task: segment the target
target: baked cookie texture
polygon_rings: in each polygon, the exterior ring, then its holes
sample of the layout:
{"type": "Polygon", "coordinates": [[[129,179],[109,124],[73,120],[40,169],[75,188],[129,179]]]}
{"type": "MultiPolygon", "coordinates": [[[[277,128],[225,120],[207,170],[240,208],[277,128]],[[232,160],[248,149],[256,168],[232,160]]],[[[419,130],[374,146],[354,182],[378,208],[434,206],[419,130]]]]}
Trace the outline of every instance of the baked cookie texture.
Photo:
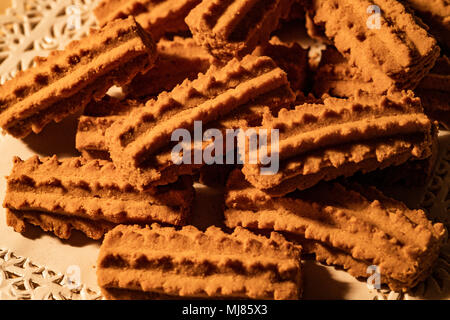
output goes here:
{"type": "Polygon", "coordinates": [[[369,277],[368,266],[375,265],[379,267],[382,283],[388,285],[394,291],[405,291],[426,278],[430,273],[446,237],[445,227],[440,223],[434,224],[428,220],[424,212],[420,210],[410,210],[402,203],[386,197],[374,188],[368,188],[357,184],[323,183],[305,191],[298,191],[280,198],[273,198],[249,184],[240,171],[236,170],[230,175],[225,196],[225,223],[229,228],[243,227],[262,232],[273,231],[280,232],[288,239],[302,245],[305,253],[315,254],[316,259],[327,264],[340,266],[356,277],[369,277]]]}
{"type": "Polygon", "coordinates": [[[218,298],[237,299],[241,298],[264,299],[298,299],[301,294],[301,263],[300,259],[301,247],[292,244],[276,233],[272,233],[269,238],[256,235],[242,228],[238,228],[230,235],[215,227],[211,227],[203,232],[190,225],[179,230],[154,224],[150,227],[143,228],[136,226],[118,226],[107,234],[100,249],[97,266],[98,281],[104,295],[110,299],[119,298],[119,299],[139,297],[144,298],[218,298]]]}
{"type": "Polygon", "coordinates": [[[396,87],[400,89],[413,89],[434,65],[440,53],[440,49],[435,38],[429,35],[423,23],[415,17],[413,13],[404,6],[401,2],[393,0],[346,0],[342,1],[312,0],[310,5],[309,14],[312,18],[312,22],[317,26],[344,57],[348,59],[349,63],[359,68],[364,78],[370,78],[374,70],[383,73],[395,82],[396,87]],[[378,16],[381,25],[369,28],[368,24],[370,17],[367,12],[369,6],[376,6],[381,9],[382,14],[378,16]]]}
{"type": "Polygon", "coordinates": [[[117,224],[112,223],[105,220],[99,221],[94,221],[87,219],[76,217],[57,215],[50,213],[46,213],[42,211],[24,210],[13,210],[7,209],[6,212],[6,225],[12,227],[15,232],[26,234],[29,230],[31,226],[36,226],[43,230],[43,231],[52,233],[59,238],[67,240],[71,237],[73,231],[78,231],[86,235],[88,238],[96,240],[102,239],[106,233],[114,228],[117,224]]]}
{"type": "Polygon", "coordinates": [[[101,238],[103,234],[117,224],[146,224],[157,222],[175,225],[185,225],[190,214],[195,191],[192,185],[192,177],[182,177],[174,184],[141,192],[122,177],[112,162],[100,160],[88,160],[81,158],[71,158],[59,160],[55,157],[41,159],[36,156],[25,161],[15,157],[13,170],[7,179],[7,190],[3,205],[7,209],[10,223],[18,232],[24,232],[25,222],[37,225],[48,231],[52,231],[61,238],[69,238],[71,229],[83,231],[89,236],[95,239],[101,238]]]}
{"type": "Polygon", "coordinates": [[[431,118],[439,122],[445,129],[450,129],[450,62],[448,56],[441,56],[436,63],[435,67],[424,78],[419,84],[415,91],[417,95],[421,98],[426,114],[431,118]]]}
{"type": "Polygon", "coordinates": [[[350,176],[360,171],[364,173],[400,164],[413,159],[419,160],[430,157],[432,150],[431,122],[423,112],[420,99],[414,97],[412,92],[403,93],[390,96],[376,96],[362,95],[348,99],[324,98],[323,103],[303,104],[292,110],[281,110],[277,117],[267,116],[264,120],[261,128],[279,131],[278,153],[280,161],[278,170],[269,175],[261,173],[262,164],[245,163],[242,170],[247,180],[256,187],[265,191],[273,196],[281,196],[298,189],[303,190],[311,187],[323,180],[330,180],[343,176],[350,176]]]}
{"type": "MultiPolygon", "coordinates": [[[[294,101],[295,97],[291,89],[285,72],[276,66],[272,59],[268,57],[258,57],[250,55],[240,61],[234,58],[223,67],[212,66],[206,74],[199,74],[198,78],[192,81],[186,80],[171,91],[160,94],[157,99],[148,101],[145,107],[135,110],[124,120],[113,124],[107,131],[107,136],[111,157],[116,165],[123,171],[138,185],[145,187],[160,180],[161,176],[155,169],[155,155],[165,154],[170,155],[172,147],[170,143],[172,133],[179,128],[193,131],[195,121],[201,121],[204,128],[208,126],[219,129],[236,128],[243,128],[260,124],[265,113],[275,113],[283,107],[294,101]]],[[[171,159],[168,155],[165,159],[171,159]]]]}
{"type": "MultiPolygon", "coordinates": [[[[397,291],[406,291],[425,279],[430,273],[448,234],[442,224],[429,221],[422,210],[412,210],[367,185],[382,183],[424,184],[431,174],[437,154],[437,122],[449,128],[449,61],[445,54],[448,49],[448,6],[447,1],[335,0],[101,0],[94,12],[101,28],[45,58],[37,58],[36,65],[0,87],[0,125],[5,132],[19,138],[41,131],[50,121],[59,121],[72,114],[80,114],[76,136],[76,147],[82,156],[63,159],[34,157],[25,161],[15,157],[4,201],[7,225],[24,234],[31,224],[67,240],[76,229],[92,239],[102,239],[96,272],[103,295],[109,299],[299,299],[302,294],[302,260],[313,254],[318,261],[342,268],[355,277],[369,278],[368,267],[378,266],[382,283],[397,291]],[[227,130],[253,129],[260,137],[269,130],[268,145],[255,151],[279,156],[279,166],[270,176],[260,173],[269,166],[262,161],[233,165],[210,164],[196,161],[195,151],[205,151],[212,141],[186,142],[191,162],[176,163],[172,153],[179,141],[172,141],[172,136],[179,128],[192,135],[201,120],[202,133],[211,128],[224,135],[227,130]],[[211,227],[203,232],[190,225],[195,194],[193,179],[197,177],[201,183],[224,190],[224,228],[211,227]],[[305,21],[309,34],[327,44],[320,63],[308,63],[314,56],[298,44],[281,41],[280,25],[293,20],[305,21]],[[369,14],[371,5],[381,9],[379,29],[369,14]],[[114,84],[124,90],[121,98],[106,94],[114,84]],[[279,149],[272,148],[272,130],[279,130],[279,149]]],[[[231,151],[224,143],[223,156],[231,151]]],[[[246,160],[254,155],[245,149],[246,160]]]]}
{"type": "Polygon", "coordinates": [[[19,73],[15,77],[0,87],[0,125],[4,131],[18,138],[23,138],[33,132],[38,134],[49,123],[53,121],[58,122],[70,115],[79,112],[92,100],[98,100],[102,98],[110,87],[114,85],[126,85],[136,74],[147,70],[152,67],[156,56],[156,47],[151,37],[131,18],[115,21],[98,30],[93,30],[89,36],[69,44],[64,51],[54,51],[46,58],[37,58],[35,67],[19,73]]]}
{"type": "MultiPolygon", "coordinates": [[[[336,97],[351,97],[357,95],[362,92],[376,94],[387,94],[394,91],[398,91],[394,81],[381,71],[375,69],[370,75],[365,76],[361,69],[353,65],[332,46],[328,46],[326,50],[322,53],[322,58],[314,79],[313,91],[316,96],[320,96],[327,94],[336,97]]],[[[447,129],[450,125],[449,111],[450,91],[450,63],[447,56],[441,56],[436,62],[434,66],[423,78],[414,89],[414,93],[421,99],[425,113],[432,119],[437,121],[447,129]]]]}
{"type": "Polygon", "coordinates": [[[395,81],[380,70],[374,69],[369,73],[365,73],[358,67],[351,63],[333,46],[327,46],[326,50],[323,51],[319,66],[315,74],[314,79],[313,92],[316,96],[320,97],[326,93],[334,97],[350,97],[356,95],[360,92],[382,95],[396,89],[395,85],[395,81]]]}
{"type": "Polygon", "coordinates": [[[230,59],[234,57],[242,57],[252,52],[258,45],[263,44],[268,41],[272,32],[278,27],[280,19],[288,17],[293,0],[270,0],[264,1],[252,0],[238,1],[222,0],[204,0],[190,12],[186,19],[186,21],[197,43],[208,49],[212,54],[220,59],[230,59]]]}
{"type": "Polygon", "coordinates": [[[159,1],[149,0],[102,0],[94,10],[94,13],[97,19],[98,24],[102,26],[109,22],[117,19],[121,19],[132,16],[142,25],[143,29],[152,34],[155,40],[158,40],[167,34],[185,32],[189,30],[184,20],[188,13],[202,0],[163,0],[159,1]]]}
{"type": "Polygon", "coordinates": [[[204,48],[200,46],[191,38],[174,37],[173,40],[160,39],[157,45],[158,57],[154,67],[146,73],[138,75],[127,85],[123,88],[126,94],[129,98],[144,98],[157,96],[163,91],[171,91],[176,85],[180,84],[186,79],[192,80],[196,79],[199,73],[205,73],[211,65],[218,63],[214,57],[207,52],[204,48]]]}
{"type": "Polygon", "coordinates": [[[291,89],[295,92],[303,92],[309,89],[308,73],[309,74],[308,50],[304,49],[296,42],[284,42],[275,36],[271,38],[269,43],[264,46],[260,46],[255,49],[252,54],[259,56],[267,56],[273,59],[276,64],[287,74],[291,89]]]}
{"type": "Polygon", "coordinates": [[[115,122],[129,115],[134,109],[143,107],[143,103],[135,100],[122,100],[106,95],[103,99],[97,102],[92,102],[87,105],[82,116],[79,118],[76,136],[76,148],[82,155],[85,159],[96,159],[111,160],[109,155],[108,142],[106,138],[106,130],[115,122]]]}
{"type": "Polygon", "coordinates": [[[446,54],[450,54],[450,35],[449,37],[450,29],[450,3],[446,0],[406,0],[405,2],[412,8],[413,8],[416,14],[430,27],[429,31],[439,42],[439,44],[446,54]]]}

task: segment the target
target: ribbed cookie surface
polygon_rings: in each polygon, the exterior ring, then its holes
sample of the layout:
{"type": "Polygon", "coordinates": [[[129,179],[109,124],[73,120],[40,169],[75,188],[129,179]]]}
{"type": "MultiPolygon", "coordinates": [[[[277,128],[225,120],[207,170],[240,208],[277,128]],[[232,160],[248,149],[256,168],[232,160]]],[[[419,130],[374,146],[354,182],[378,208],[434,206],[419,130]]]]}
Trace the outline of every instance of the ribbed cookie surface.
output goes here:
{"type": "Polygon", "coordinates": [[[233,234],[226,234],[216,227],[211,227],[203,233],[190,225],[178,231],[172,228],[163,228],[156,225],[145,228],[121,225],[117,227],[107,234],[100,250],[97,267],[98,284],[107,298],[131,298],[144,292],[148,297],[181,298],[243,298],[266,299],[298,299],[301,293],[301,278],[300,249],[288,242],[278,234],[273,233],[270,239],[255,235],[245,229],[237,228],[233,234]]]}

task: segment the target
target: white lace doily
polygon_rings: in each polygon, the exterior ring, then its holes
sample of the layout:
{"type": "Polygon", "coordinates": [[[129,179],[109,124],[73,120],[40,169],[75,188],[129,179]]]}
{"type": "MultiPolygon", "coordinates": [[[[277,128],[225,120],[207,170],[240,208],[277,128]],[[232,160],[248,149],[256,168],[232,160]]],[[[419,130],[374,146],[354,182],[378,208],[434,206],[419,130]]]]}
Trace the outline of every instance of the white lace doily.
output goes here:
{"type": "MultiPolygon", "coordinates": [[[[46,56],[51,50],[61,49],[70,41],[79,38],[87,33],[91,27],[96,25],[92,11],[98,0],[13,0],[12,8],[7,10],[5,15],[0,16],[0,84],[13,77],[18,71],[26,69],[32,66],[34,56],[46,56]]],[[[15,255],[14,248],[0,248],[0,299],[101,299],[101,295],[97,291],[88,288],[77,280],[77,269],[62,272],[55,272],[43,266],[37,266],[28,258],[15,255]]],[[[384,290],[371,291],[371,298],[376,299],[393,299],[440,298],[450,295],[450,244],[442,252],[432,276],[408,294],[401,294],[384,290]]],[[[444,147],[436,174],[424,197],[423,206],[429,213],[432,219],[445,222],[449,228],[449,217],[450,198],[449,194],[450,178],[450,149],[448,143],[444,147]]]]}

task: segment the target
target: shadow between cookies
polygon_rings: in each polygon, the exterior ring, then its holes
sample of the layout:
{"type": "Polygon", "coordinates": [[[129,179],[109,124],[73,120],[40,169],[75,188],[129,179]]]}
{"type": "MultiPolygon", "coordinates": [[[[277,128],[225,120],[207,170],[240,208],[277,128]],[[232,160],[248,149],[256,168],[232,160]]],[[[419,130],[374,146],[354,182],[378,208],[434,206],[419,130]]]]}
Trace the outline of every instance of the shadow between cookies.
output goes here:
{"type": "Polygon", "coordinates": [[[22,140],[32,151],[41,156],[51,156],[56,155],[61,158],[64,157],[79,156],[79,152],[75,149],[75,140],[77,129],[79,115],[74,115],[65,119],[59,123],[52,123],[46,126],[42,132],[38,134],[31,134],[22,140]]]}

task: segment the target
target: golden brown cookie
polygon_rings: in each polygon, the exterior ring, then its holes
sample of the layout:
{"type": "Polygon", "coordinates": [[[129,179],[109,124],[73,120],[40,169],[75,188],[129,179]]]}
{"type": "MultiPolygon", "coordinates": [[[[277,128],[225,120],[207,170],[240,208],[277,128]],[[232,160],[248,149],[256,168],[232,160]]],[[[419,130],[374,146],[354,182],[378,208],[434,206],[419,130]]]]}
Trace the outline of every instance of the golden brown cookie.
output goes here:
{"type": "Polygon", "coordinates": [[[432,152],[430,156],[422,160],[411,160],[398,166],[393,166],[363,174],[356,174],[356,180],[366,185],[373,185],[382,189],[387,186],[400,186],[408,188],[415,186],[425,187],[432,178],[435,172],[440,147],[439,143],[438,134],[439,130],[435,123],[432,127],[432,152]]]}
{"type": "Polygon", "coordinates": [[[382,283],[386,284],[394,291],[407,290],[426,278],[430,273],[446,235],[446,230],[441,223],[434,224],[428,220],[424,212],[420,210],[409,210],[404,204],[386,197],[375,189],[353,184],[343,185],[336,183],[323,183],[305,191],[293,193],[281,198],[273,198],[250,185],[238,169],[231,174],[227,185],[225,219],[226,225],[231,228],[242,226],[254,230],[280,232],[290,240],[301,244],[307,253],[315,253],[316,259],[327,264],[340,266],[356,277],[368,277],[373,273],[368,273],[367,267],[373,265],[379,268],[382,283]]]}
{"type": "Polygon", "coordinates": [[[178,231],[173,228],[163,228],[155,224],[150,227],[142,228],[135,226],[118,226],[107,234],[101,247],[97,265],[97,278],[103,294],[107,299],[157,298],[174,299],[178,298],[239,299],[298,299],[301,294],[301,274],[300,247],[291,244],[278,234],[272,232],[270,239],[255,235],[245,229],[237,228],[233,234],[227,234],[213,226],[202,232],[191,226],[185,227],[178,231]]]}
{"type": "Polygon", "coordinates": [[[429,117],[439,122],[445,129],[450,129],[450,62],[448,56],[441,56],[436,63],[435,67],[424,78],[419,84],[415,91],[417,95],[421,98],[425,112],[429,117]]]}
{"type": "MultiPolygon", "coordinates": [[[[268,57],[258,57],[250,55],[241,60],[233,59],[223,67],[212,66],[206,74],[200,74],[198,78],[192,81],[187,80],[169,92],[164,92],[155,100],[150,100],[145,107],[136,109],[125,119],[117,122],[106,131],[112,160],[135,183],[144,187],[149,186],[169,176],[162,177],[160,170],[155,170],[155,166],[167,165],[175,170],[185,168],[192,168],[193,165],[174,165],[171,161],[171,151],[174,144],[170,141],[174,130],[183,129],[193,132],[195,121],[201,121],[203,128],[215,128],[222,130],[229,128],[243,128],[260,124],[265,113],[275,113],[283,107],[292,103],[295,97],[289,86],[286,73],[276,66],[272,59],[268,57]]],[[[175,174],[172,178],[177,179],[175,174]]]]}
{"type": "Polygon", "coordinates": [[[396,82],[380,70],[374,69],[369,73],[364,73],[359,67],[351,64],[334,46],[327,46],[326,50],[322,52],[322,56],[319,67],[314,77],[313,93],[317,96],[328,94],[335,97],[350,97],[362,92],[381,95],[386,94],[391,90],[396,90],[396,82]]]}
{"type": "Polygon", "coordinates": [[[69,44],[64,51],[53,51],[48,58],[38,58],[36,66],[25,71],[18,73],[15,78],[0,86],[0,103],[2,107],[0,115],[0,126],[8,133],[16,137],[23,138],[32,132],[38,133],[49,123],[53,121],[58,122],[69,115],[81,111],[93,99],[98,100],[102,98],[110,87],[114,85],[124,85],[140,72],[144,72],[152,66],[156,56],[156,49],[153,41],[132,18],[124,20],[115,21],[98,30],[93,30],[89,36],[69,44]]]}
{"type": "Polygon", "coordinates": [[[174,225],[184,225],[189,217],[194,196],[194,191],[191,177],[183,177],[175,184],[163,186],[142,192],[126,181],[111,162],[100,160],[86,160],[82,158],[71,158],[59,160],[55,157],[39,159],[36,155],[25,162],[16,157],[12,171],[7,180],[7,190],[3,206],[9,210],[9,223],[19,232],[23,232],[23,223],[18,223],[19,220],[40,226],[45,230],[55,231],[56,235],[66,238],[70,236],[70,229],[87,230],[86,235],[98,238],[113,225],[134,223],[147,224],[154,222],[159,222],[174,225]],[[61,228],[65,228],[65,232],[58,232],[61,228]]]}
{"type": "Polygon", "coordinates": [[[142,103],[132,100],[122,100],[108,96],[105,96],[102,100],[89,103],[86,107],[82,116],[80,116],[76,135],[76,149],[81,152],[86,159],[97,159],[110,160],[108,145],[105,135],[108,128],[116,121],[129,115],[131,111],[137,108],[143,107],[142,103]]]}
{"type": "Polygon", "coordinates": [[[401,2],[394,0],[312,0],[309,12],[314,23],[344,56],[352,64],[360,69],[364,78],[370,78],[374,71],[380,71],[393,80],[399,89],[413,89],[433,66],[439,55],[440,49],[435,38],[429,35],[423,25],[401,2]]]}
{"type": "Polygon", "coordinates": [[[448,54],[450,53],[450,36],[449,38],[450,30],[450,2],[447,0],[405,0],[406,3],[413,8],[416,13],[429,27],[429,31],[439,42],[442,49],[448,54]]]}
{"type": "Polygon", "coordinates": [[[156,1],[152,0],[102,0],[94,10],[95,15],[100,26],[116,19],[121,19],[133,15],[146,31],[150,33],[155,40],[158,40],[166,34],[184,32],[189,30],[184,20],[188,13],[202,0],[160,0],[156,1]]]}
{"type": "MultiPolygon", "coordinates": [[[[363,95],[347,99],[324,98],[322,103],[300,105],[293,110],[281,110],[277,117],[267,116],[263,122],[262,129],[278,130],[279,136],[278,150],[273,150],[279,154],[279,168],[272,166],[273,172],[261,175],[262,164],[244,163],[243,171],[247,180],[256,187],[276,196],[281,196],[297,189],[306,189],[313,186],[322,180],[331,180],[341,176],[350,176],[359,171],[364,173],[394,165],[399,165],[409,160],[426,158],[430,156],[432,147],[431,122],[423,112],[420,100],[410,92],[388,96],[375,96],[363,95]]],[[[268,153],[272,152],[269,146],[268,153]]]]}
{"type": "Polygon", "coordinates": [[[287,73],[288,78],[291,88],[294,92],[307,90],[308,84],[309,67],[308,58],[308,50],[304,49],[297,43],[293,42],[289,43],[281,41],[278,37],[272,37],[269,43],[264,46],[257,47],[253,53],[254,55],[263,56],[270,56],[278,66],[287,73]]]}

